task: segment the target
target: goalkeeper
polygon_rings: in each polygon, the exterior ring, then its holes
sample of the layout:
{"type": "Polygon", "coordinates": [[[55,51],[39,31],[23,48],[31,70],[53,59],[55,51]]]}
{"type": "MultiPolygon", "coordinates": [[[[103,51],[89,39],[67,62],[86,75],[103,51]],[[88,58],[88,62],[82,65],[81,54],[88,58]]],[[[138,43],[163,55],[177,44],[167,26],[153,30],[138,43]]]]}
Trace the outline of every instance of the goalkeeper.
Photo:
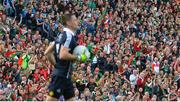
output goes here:
{"type": "Polygon", "coordinates": [[[51,81],[48,87],[49,90],[46,101],[58,101],[61,95],[62,96],[63,96],[66,101],[73,101],[74,99],[74,91],[73,84],[71,80],[72,68],[72,62],[76,60],[80,61],[81,62],[85,62],[87,59],[86,55],[84,54],[76,56],[73,53],[74,48],[77,46],[74,33],[78,27],[78,24],[79,22],[76,16],[72,14],[64,14],[62,17],[62,22],[65,27],[62,32],[53,43],[49,45],[44,54],[46,55],[49,61],[53,64],[55,68],[53,70],[51,78],[51,81]]]}

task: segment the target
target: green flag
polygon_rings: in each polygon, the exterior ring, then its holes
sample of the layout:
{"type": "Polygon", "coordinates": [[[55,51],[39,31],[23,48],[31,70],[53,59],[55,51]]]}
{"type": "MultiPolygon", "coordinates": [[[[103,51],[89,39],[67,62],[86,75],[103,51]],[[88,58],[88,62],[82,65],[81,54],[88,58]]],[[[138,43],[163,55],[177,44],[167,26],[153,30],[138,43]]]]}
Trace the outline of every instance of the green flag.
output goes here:
{"type": "Polygon", "coordinates": [[[30,59],[30,56],[29,55],[25,55],[23,56],[22,69],[27,69],[28,67],[28,63],[30,59]]]}
{"type": "Polygon", "coordinates": [[[137,66],[136,65],[136,59],[135,57],[131,63],[131,65],[137,66]]]}

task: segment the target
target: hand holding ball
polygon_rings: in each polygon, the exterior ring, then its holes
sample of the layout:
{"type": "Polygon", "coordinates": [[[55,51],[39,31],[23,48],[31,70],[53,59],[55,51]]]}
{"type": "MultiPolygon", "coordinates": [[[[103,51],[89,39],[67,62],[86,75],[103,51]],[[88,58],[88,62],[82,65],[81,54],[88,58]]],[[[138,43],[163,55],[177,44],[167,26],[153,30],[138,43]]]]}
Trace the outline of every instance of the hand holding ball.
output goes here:
{"type": "Polygon", "coordinates": [[[78,60],[81,62],[86,62],[90,57],[90,53],[88,49],[87,48],[87,47],[80,45],[79,45],[76,47],[75,48],[73,52],[73,54],[77,55],[78,56],[78,60]]]}

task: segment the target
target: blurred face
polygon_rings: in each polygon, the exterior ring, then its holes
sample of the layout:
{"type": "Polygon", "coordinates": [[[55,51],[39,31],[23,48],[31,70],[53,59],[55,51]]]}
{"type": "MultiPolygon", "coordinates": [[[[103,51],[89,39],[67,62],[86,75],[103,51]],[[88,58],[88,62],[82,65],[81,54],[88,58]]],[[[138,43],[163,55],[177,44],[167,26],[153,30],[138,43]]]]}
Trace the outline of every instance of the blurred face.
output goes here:
{"type": "Polygon", "coordinates": [[[75,95],[78,96],[79,94],[79,92],[76,88],[75,93],[75,95]]]}
{"type": "Polygon", "coordinates": [[[157,62],[158,60],[157,56],[154,60],[155,61],[157,62]]]}
{"type": "Polygon", "coordinates": [[[90,78],[90,83],[93,83],[94,82],[94,78],[90,78]]]}
{"type": "Polygon", "coordinates": [[[137,75],[137,71],[135,69],[133,72],[134,75],[137,75]]]}
{"type": "Polygon", "coordinates": [[[81,99],[84,100],[85,100],[85,95],[83,94],[81,94],[81,99]]]}
{"type": "Polygon", "coordinates": [[[149,93],[147,92],[145,92],[145,96],[148,97],[149,97],[149,93]]]}
{"type": "Polygon", "coordinates": [[[178,89],[178,93],[177,94],[179,98],[180,96],[180,89],[178,89]]]}
{"type": "Polygon", "coordinates": [[[88,96],[87,97],[91,95],[89,94],[91,94],[89,90],[86,90],[84,94],[86,95],[84,96],[88,96]]]}
{"type": "Polygon", "coordinates": [[[143,96],[143,101],[147,101],[147,97],[145,96],[143,96]]]}
{"type": "Polygon", "coordinates": [[[71,20],[69,22],[69,26],[73,27],[71,28],[75,30],[78,28],[79,22],[79,21],[75,15],[74,14],[71,18],[71,20]]]}
{"type": "Polygon", "coordinates": [[[135,85],[131,85],[131,88],[134,89],[135,89],[135,85]]]}
{"type": "Polygon", "coordinates": [[[139,92],[142,92],[144,90],[141,88],[139,88],[139,92]]]}
{"type": "Polygon", "coordinates": [[[19,97],[18,101],[23,101],[22,97],[19,97]]]}

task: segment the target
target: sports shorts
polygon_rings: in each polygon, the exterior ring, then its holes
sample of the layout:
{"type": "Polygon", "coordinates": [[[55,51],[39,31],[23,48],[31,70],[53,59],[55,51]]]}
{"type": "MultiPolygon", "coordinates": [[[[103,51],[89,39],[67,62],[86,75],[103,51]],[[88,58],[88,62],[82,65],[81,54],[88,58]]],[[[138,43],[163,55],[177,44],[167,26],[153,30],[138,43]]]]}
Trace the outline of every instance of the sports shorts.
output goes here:
{"type": "Polygon", "coordinates": [[[72,83],[71,79],[67,79],[59,76],[53,75],[51,79],[51,81],[48,87],[49,90],[48,95],[54,98],[55,98],[59,99],[61,95],[62,96],[63,96],[65,100],[67,100],[75,96],[74,91],[73,83],[72,83]]]}

